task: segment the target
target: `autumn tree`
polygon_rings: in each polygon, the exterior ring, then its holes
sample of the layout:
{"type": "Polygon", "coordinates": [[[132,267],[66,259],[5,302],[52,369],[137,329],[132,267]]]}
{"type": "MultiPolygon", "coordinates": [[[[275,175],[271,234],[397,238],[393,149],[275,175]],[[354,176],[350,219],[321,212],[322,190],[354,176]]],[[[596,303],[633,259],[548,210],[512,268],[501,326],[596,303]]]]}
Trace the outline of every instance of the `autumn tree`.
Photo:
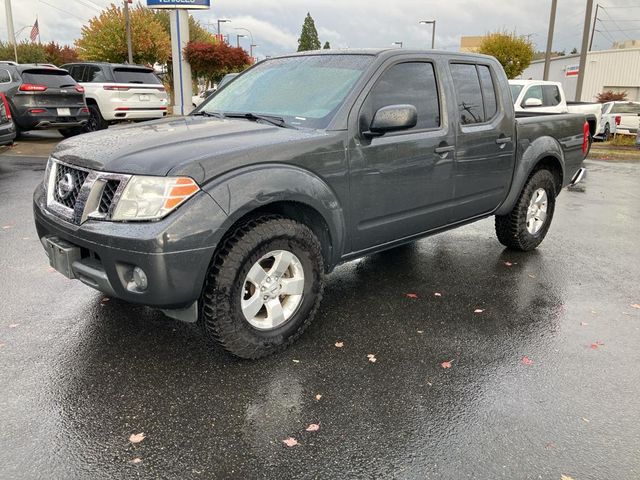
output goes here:
{"type": "Polygon", "coordinates": [[[185,57],[189,63],[193,74],[198,77],[205,78],[213,83],[221,79],[226,73],[239,72],[245,69],[251,64],[252,60],[244,49],[237,47],[232,47],[224,42],[189,42],[184,50],[185,57]]]}
{"type": "MultiPolygon", "coordinates": [[[[200,22],[191,15],[189,15],[189,40],[196,42],[214,42],[214,36],[205,28],[200,23],[200,22]]],[[[169,12],[162,10],[158,10],[154,12],[156,18],[161,24],[166,34],[170,36],[170,21],[169,12]]]]}
{"type": "Polygon", "coordinates": [[[67,45],[62,46],[55,42],[51,41],[50,43],[42,46],[45,53],[46,62],[59,66],[61,65],[78,61],[78,57],[76,49],[67,45]]]}
{"type": "Polygon", "coordinates": [[[313,18],[311,16],[308,12],[303,24],[301,34],[298,40],[298,51],[302,51],[317,50],[321,48],[321,44],[318,35],[313,18]]]}
{"type": "Polygon", "coordinates": [[[327,41],[326,41],[323,47],[323,49],[331,49],[330,43],[327,41]]]}
{"type": "Polygon", "coordinates": [[[487,35],[481,43],[478,52],[495,57],[502,65],[509,79],[515,78],[521,74],[529,65],[533,59],[534,53],[533,43],[524,36],[518,36],[514,33],[502,32],[496,32],[487,35]]]}
{"type": "Polygon", "coordinates": [[[612,101],[623,101],[627,99],[627,91],[619,92],[615,92],[610,90],[599,93],[596,97],[596,101],[599,103],[604,103],[612,101]]]}
{"type": "MultiPolygon", "coordinates": [[[[125,62],[128,57],[123,9],[113,4],[98,16],[92,18],[87,25],[83,26],[81,32],[81,38],[76,41],[79,56],[84,60],[89,60],[113,62],[125,62]]],[[[130,10],[131,31],[134,63],[149,64],[166,62],[170,56],[171,49],[170,38],[154,11],[139,5],[130,10]]]]}
{"type": "MultiPolygon", "coordinates": [[[[50,63],[47,59],[45,50],[41,44],[26,41],[22,41],[16,45],[18,60],[21,63],[50,63]]],[[[15,61],[14,52],[14,48],[12,44],[0,42],[0,60],[15,61]]]]}

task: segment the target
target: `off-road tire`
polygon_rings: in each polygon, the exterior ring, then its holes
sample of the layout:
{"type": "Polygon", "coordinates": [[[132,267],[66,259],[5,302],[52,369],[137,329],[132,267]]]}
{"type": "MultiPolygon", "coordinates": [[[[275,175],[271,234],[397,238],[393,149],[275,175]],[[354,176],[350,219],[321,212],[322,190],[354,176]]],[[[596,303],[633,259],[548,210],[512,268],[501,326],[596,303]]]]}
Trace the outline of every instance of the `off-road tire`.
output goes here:
{"type": "Polygon", "coordinates": [[[87,123],[84,127],[84,132],[91,132],[106,129],[108,128],[108,122],[103,118],[97,105],[93,104],[89,104],[88,106],[90,117],[87,123]]]}
{"type": "Polygon", "coordinates": [[[495,217],[495,227],[498,240],[508,248],[521,251],[530,251],[536,248],[545,237],[551,224],[555,208],[556,189],[554,176],[549,170],[539,169],[531,174],[524,187],[517,202],[509,214],[495,217]],[[545,189],[548,198],[547,215],[543,225],[536,234],[532,234],[527,230],[526,221],[528,207],[534,193],[539,188],[545,189]]]}
{"type": "Polygon", "coordinates": [[[207,340],[217,343],[233,355],[247,359],[255,359],[267,356],[285,348],[296,340],[310,324],[321,301],[324,284],[324,265],[320,242],[307,226],[292,220],[269,215],[250,220],[236,228],[223,240],[212,261],[208,271],[200,301],[201,306],[199,323],[207,340]],[[296,312],[283,324],[272,330],[264,331],[254,328],[245,318],[240,307],[241,294],[246,276],[250,268],[266,253],[278,249],[287,250],[295,254],[302,264],[304,272],[304,290],[302,300],[296,312]]]}

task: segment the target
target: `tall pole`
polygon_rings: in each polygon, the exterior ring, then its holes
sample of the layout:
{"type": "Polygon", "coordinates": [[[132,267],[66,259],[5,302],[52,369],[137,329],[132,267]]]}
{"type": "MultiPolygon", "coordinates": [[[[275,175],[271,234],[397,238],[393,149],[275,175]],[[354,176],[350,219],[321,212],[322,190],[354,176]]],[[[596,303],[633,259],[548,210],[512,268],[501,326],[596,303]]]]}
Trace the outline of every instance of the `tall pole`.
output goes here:
{"type": "Polygon", "coordinates": [[[435,36],[436,22],[434,19],[432,29],[432,36],[431,49],[434,49],[435,47],[435,36]]]}
{"type": "Polygon", "coordinates": [[[557,6],[557,0],[552,0],[547,41],[545,56],[545,60],[543,74],[543,80],[548,80],[549,75],[551,54],[553,39],[557,6]]]}
{"type": "Polygon", "coordinates": [[[17,50],[15,36],[14,26],[13,21],[11,4],[11,0],[5,0],[5,8],[7,21],[8,41],[9,44],[13,45],[14,55],[16,63],[18,62],[17,50]]]}
{"type": "Polygon", "coordinates": [[[591,32],[591,34],[588,51],[591,51],[592,49],[593,42],[595,31],[596,24],[598,19],[598,16],[599,4],[596,4],[596,8],[594,20],[591,32]]]}
{"type": "Polygon", "coordinates": [[[575,101],[580,101],[581,99],[585,72],[590,29],[593,5],[593,0],[587,0],[587,2],[583,32],[582,45],[580,53],[580,58],[578,76],[575,97],[575,101]]]}
{"type": "Polygon", "coordinates": [[[132,44],[131,37],[131,30],[129,10],[128,3],[129,5],[129,0],[124,0],[124,10],[125,26],[127,43],[128,57],[128,63],[133,64],[132,44]]]}

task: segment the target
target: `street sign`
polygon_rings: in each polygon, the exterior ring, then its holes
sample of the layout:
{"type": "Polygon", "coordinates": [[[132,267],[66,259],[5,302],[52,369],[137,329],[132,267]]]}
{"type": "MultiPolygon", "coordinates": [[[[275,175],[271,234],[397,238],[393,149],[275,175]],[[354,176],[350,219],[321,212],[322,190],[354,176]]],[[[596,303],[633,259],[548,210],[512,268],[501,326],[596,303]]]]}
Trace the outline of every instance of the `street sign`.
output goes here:
{"type": "Polygon", "coordinates": [[[574,65],[572,66],[567,66],[565,72],[565,76],[568,77],[576,76],[577,77],[579,73],[579,65],[574,65]]]}
{"type": "Polygon", "coordinates": [[[211,0],[146,0],[148,8],[161,9],[209,9],[210,7],[211,0]]]}

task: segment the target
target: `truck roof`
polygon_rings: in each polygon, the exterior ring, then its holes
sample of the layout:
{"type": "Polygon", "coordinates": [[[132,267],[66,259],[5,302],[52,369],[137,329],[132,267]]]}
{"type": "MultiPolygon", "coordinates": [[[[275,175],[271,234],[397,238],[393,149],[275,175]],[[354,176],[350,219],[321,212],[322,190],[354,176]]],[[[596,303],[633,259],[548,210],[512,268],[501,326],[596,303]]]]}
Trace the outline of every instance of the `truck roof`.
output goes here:
{"type": "Polygon", "coordinates": [[[269,58],[286,58],[298,56],[321,55],[367,55],[383,57],[391,57],[391,56],[424,54],[453,57],[456,58],[467,58],[471,59],[475,58],[490,59],[495,61],[494,57],[475,53],[464,53],[441,50],[421,49],[409,49],[393,47],[385,48],[357,48],[316,50],[292,53],[275,56],[269,58]]]}
{"type": "Polygon", "coordinates": [[[517,85],[529,85],[533,84],[542,85],[561,85],[561,83],[559,82],[540,80],[530,80],[514,79],[510,79],[508,84],[517,85]]]}

